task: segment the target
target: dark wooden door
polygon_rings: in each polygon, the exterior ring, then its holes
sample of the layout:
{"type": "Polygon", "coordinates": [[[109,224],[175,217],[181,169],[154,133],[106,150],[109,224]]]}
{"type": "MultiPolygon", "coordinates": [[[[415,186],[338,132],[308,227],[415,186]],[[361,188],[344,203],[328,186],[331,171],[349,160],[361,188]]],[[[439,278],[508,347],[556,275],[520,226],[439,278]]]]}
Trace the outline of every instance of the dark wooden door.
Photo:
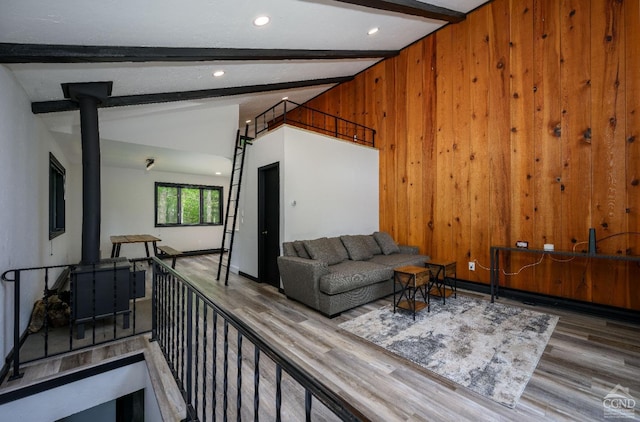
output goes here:
{"type": "Polygon", "coordinates": [[[279,223],[280,217],[279,200],[280,196],[279,175],[279,163],[274,163],[258,169],[258,273],[259,282],[267,283],[279,288],[280,286],[280,279],[277,264],[277,260],[280,250],[280,240],[279,236],[280,228],[279,223]]]}

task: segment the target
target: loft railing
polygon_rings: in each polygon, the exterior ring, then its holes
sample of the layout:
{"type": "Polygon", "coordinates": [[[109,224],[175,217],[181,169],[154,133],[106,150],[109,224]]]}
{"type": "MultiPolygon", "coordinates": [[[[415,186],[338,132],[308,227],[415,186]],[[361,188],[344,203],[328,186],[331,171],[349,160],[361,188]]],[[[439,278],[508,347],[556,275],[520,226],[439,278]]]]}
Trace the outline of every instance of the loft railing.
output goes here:
{"type": "Polygon", "coordinates": [[[345,401],[300,367],[282,352],[273,347],[262,337],[237,317],[227,312],[208,298],[195,286],[177,272],[155,259],[153,275],[154,308],[153,339],[157,340],[187,404],[187,420],[209,421],[233,419],[238,420],[293,420],[297,421],[326,420],[358,421],[367,419],[345,401]]]}
{"type": "Polygon", "coordinates": [[[46,358],[148,332],[151,327],[152,341],[157,341],[187,405],[187,421],[227,420],[231,416],[238,420],[324,420],[363,421],[369,420],[337,394],[329,389],[286,355],[285,351],[277,349],[235,315],[230,314],[206,296],[188,280],[157,258],[152,258],[150,292],[144,284],[148,258],[129,260],[121,258],[117,261],[88,266],[62,265],[6,270],[1,277],[4,282],[14,285],[14,312],[13,347],[9,354],[8,365],[0,375],[0,381],[12,370],[12,379],[21,377],[20,365],[46,358]],[[41,330],[34,334],[23,335],[20,320],[21,293],[27,293],[25,289],[43,281],[44,287],[43,300],[44,310],[41,330]],[[53,327],[50,323],[53,290],[52,275],[64,269],[69,270],[69,320],[61,327],[53,327]],[[92,334],[80,340],[76,337],[86,331],[79,324],[88,325],[92,334]],[[36,342],[28,346],[29,352],[39,350],[35,355],[26,356],[23,347],[34,338],[36,342]],[[124,282],[122,278],[123,268],[132,269],[124,282]]]}
{"type": "Polygon", "coordinates": [[[287,100],[283,100],[262,113],[255,118],[255,137],[266,131],[274,129],[283,124],[287,124],[318,132],[330,136],[368,146],[374,147],[376,130],[357,123],[287,100]]]}
{"type": "Polygon", "coordinates": [[[141,307],[145,296],[145,268],[148,258],[127,260],[123,258],[111,262],[80,266],[76,264],[71,264],[14,269],[5,271],[0,279],[13,286],[13,345],[8,357],[9,366],[0,373],[0,381],[11,371],[10,379],[21,378],[20,366],[30,362],[134,336],[151,331],[151,307],[142,311],[141,307]],[[27,290],[33,292],[34,283],[43,283],[43,293],[33,310],[28,326],[23,328],[21,322],[21,306],[22,294],[27,290]],[[52,274],[61,272],[68,274],[69,290],[55,289],[52,274]],[[88,325],[91,337],[86,336],[85,329],[88,325]],[[59,300],[64,292],[66,300],[59,300]]]}

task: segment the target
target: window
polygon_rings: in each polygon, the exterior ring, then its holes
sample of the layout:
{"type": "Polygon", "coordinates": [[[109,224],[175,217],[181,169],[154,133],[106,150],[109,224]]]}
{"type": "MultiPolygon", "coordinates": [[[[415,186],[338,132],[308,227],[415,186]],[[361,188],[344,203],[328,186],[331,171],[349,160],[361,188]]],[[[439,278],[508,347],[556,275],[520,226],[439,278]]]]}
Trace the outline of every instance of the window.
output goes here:
{"type": "Polygon", "coordinates": [[[50,153],[49,180],[49,239],[52,239],[64,233],[65,229],[65,169],[55,157],[54,155],[50,153]]]}
{"type": "Polygon", "coordinates": [[[222,224],[222,187],[217,186],[191,185],[155,182],[155,226],[189,226],[218,225],[222,224]]]}

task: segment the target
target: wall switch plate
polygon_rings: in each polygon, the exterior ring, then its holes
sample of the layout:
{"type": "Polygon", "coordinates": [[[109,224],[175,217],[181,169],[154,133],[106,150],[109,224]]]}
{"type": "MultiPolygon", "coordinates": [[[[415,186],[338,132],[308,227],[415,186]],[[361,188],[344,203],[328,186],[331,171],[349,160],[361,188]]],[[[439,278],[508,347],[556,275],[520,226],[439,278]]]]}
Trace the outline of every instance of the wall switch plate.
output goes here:
{"type": "Polygon", "coordinates": [[[468,269],[471,271],[475,271],[475,262],[473,261],[469,261],[468,264],[468,269]]]}
{"type": "Polygon", "coordinates": [[[516,241],[516,247],[521,248],[528,248],[528,242],[526,241],[516,241]]]}

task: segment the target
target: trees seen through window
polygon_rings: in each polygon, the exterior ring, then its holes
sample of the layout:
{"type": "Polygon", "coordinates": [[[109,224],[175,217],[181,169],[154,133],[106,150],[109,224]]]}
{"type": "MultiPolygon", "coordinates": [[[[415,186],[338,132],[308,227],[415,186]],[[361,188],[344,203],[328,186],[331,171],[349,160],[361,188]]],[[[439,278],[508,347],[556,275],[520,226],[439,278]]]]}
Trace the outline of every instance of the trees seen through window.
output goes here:
{"type": "Polygon", "coordinates": [[[177,184],[156,182],[155,186],[156,226],[185,226],[208,225],[222,225],[222,187],[216,186],[177,184]]]}

